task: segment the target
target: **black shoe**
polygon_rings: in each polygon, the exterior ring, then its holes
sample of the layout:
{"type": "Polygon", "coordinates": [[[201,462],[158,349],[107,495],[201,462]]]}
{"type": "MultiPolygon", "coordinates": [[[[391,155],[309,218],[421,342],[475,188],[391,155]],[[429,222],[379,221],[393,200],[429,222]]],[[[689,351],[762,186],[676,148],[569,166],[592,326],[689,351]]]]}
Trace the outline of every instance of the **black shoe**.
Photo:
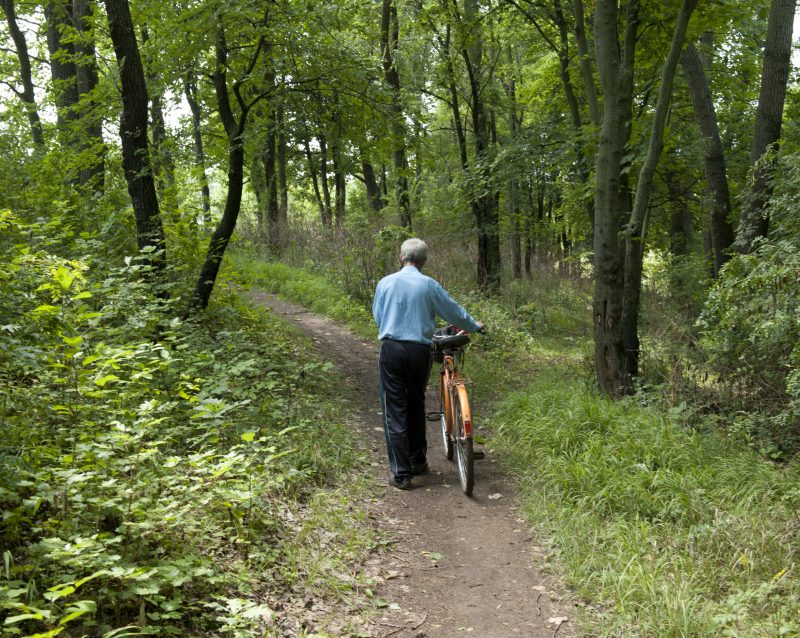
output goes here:
{"type": "Polygon", "coordinates": [[[401,490],[410,490],[414,488],[414,484],[412,482],[410,478],[401,478],[399,479],[394,477],[389,481],[389,485],[401,490]]]}
{"type": "Polygon", "coordinates": [[[416,476],[429,473],[429,466],[427,462],[420,464],[411,464],[411,470],[413,475],[416,476]]]}

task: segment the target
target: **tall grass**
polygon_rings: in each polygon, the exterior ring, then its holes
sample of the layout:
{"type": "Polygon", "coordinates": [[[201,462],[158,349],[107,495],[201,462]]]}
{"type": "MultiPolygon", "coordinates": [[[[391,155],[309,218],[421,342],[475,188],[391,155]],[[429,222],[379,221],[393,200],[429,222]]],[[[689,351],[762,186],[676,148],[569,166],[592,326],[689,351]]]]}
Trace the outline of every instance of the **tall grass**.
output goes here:
{"type": "Polygon", "coordinates": [[[492,420],[499,445],[522,480],[525,504],[530,520],[552,535],[571,586],[597,610],[584,619],[586,629],[603,636],[762,636],[797,635],[800,630],[800,584],[796,564],[800,551],[800,464],[780,468],[767,463],[751,449],[713,433],[702,433],[674,422],[657,410],[640,406],[635,401],[611,402],[601,397],[579,380],[567,378],[556,369],[541,374],[528,388],[504,398],[492,420]]]}

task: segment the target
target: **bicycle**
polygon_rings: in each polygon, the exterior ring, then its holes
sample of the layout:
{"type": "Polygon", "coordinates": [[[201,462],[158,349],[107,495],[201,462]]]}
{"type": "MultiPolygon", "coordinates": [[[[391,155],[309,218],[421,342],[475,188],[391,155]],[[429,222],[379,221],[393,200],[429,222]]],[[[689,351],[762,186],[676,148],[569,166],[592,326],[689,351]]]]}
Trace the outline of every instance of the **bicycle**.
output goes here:
{"type": "Polygon", "coordinates": [[[470,336],[464,331],[456,332],[453,327],[436,330],[433,336],[432,354],[434,362],[441,364],[440,378],[437,399],[439,410],[428,415],[429,420],[440,422],[446,459],[452,460],[455,455],[462,490],[467,496],[471,495],[474,487],[474,461],[484,457],[483,451],[474,451],[472,414],[466,385],[469,381],[459,373],[459,366],[463,366],[465,346],[470,342],[470,336]]]}

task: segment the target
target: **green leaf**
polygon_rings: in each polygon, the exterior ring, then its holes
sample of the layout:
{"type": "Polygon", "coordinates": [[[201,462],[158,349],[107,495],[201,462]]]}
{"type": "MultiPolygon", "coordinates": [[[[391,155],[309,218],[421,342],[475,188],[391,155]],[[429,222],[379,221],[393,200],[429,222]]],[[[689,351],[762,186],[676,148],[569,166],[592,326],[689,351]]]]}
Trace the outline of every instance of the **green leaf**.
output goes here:
{"type": "Polygon", "coordinates": [[[66,336],[62,337],[63,340],[68,346],[75,347],[79,346],[83,341],[83,337],[79,335],[72,337],[68,337],[66,336]]]}
{"type": "Polygon", "coordinates": [[[113,374],[109,374],[94,380],[94,383],[100,387],[103,387],[110,382],[113,381],[119,380],[118,376],[113,374]]]}
{"type": "Polygon", "coordinates": [[[252,432],[246,432],[241,435],[241,439],[246,442],[251,442],[254,440],[255,436],[256,433],[251,431],[252,432]]]}

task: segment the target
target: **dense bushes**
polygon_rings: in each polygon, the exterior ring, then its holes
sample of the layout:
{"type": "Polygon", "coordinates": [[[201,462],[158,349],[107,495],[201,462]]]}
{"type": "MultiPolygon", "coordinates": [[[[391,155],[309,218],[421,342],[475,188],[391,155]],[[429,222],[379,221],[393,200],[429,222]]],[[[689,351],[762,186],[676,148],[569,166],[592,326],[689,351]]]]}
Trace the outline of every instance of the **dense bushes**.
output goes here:
{"type": "Polygon", "coordinates": [[[769,239],[762,242],[751,255],[735,255],[725,267],[719,280],[710,293],[699,324],[702,330],[701,344],[708,357],[709,368],[718,374],[721,385],[727,388],[736,405],[749,413],[738,421],[741,428],[771,443],[774,450],[792,453],[800,449],[800,214],[800,196],[796,185],[800,182],[800,156],[785,159],[786,171],[777,184],[778,191],[770,206],[772,230],[769,239]]]}
{"type": "MultiPolygon", "coordinates": [[[[347,548],[323,558],[292,544],[319,531],[307,529],[295,499],[307,497],[328,476],[352,464],[358,454],[348,443],[332,402],[323,400],[319,390],[327,385],[329,366],[310,357],[276,324],[219,291],[222,302],[202,325],[177,318],[184,303],[166,281],[158,286],[146,283],[137,258],[118,266],[56,256],[50,228],[23,224],[3,212],[0,273],[5,299],[0,311],[0,418],[4,425],[0,447],[3,566],[0,572],[0,609],[5,619],[1,635],[121,635],[130,624],[138,634],[174,635],[264,632],[274,619],[270,604],[277,592],[313,571],[336,570],[336,560],[370,544],[369,535],[347,540],[347,548]],[[293,552],[304,552],[303,558],[286,559],[293,552]]],[[[344,505],[322,503],[332,516],[344,505]]],[[[348,527],[340,519],[334,540],[348,527]]]]}

